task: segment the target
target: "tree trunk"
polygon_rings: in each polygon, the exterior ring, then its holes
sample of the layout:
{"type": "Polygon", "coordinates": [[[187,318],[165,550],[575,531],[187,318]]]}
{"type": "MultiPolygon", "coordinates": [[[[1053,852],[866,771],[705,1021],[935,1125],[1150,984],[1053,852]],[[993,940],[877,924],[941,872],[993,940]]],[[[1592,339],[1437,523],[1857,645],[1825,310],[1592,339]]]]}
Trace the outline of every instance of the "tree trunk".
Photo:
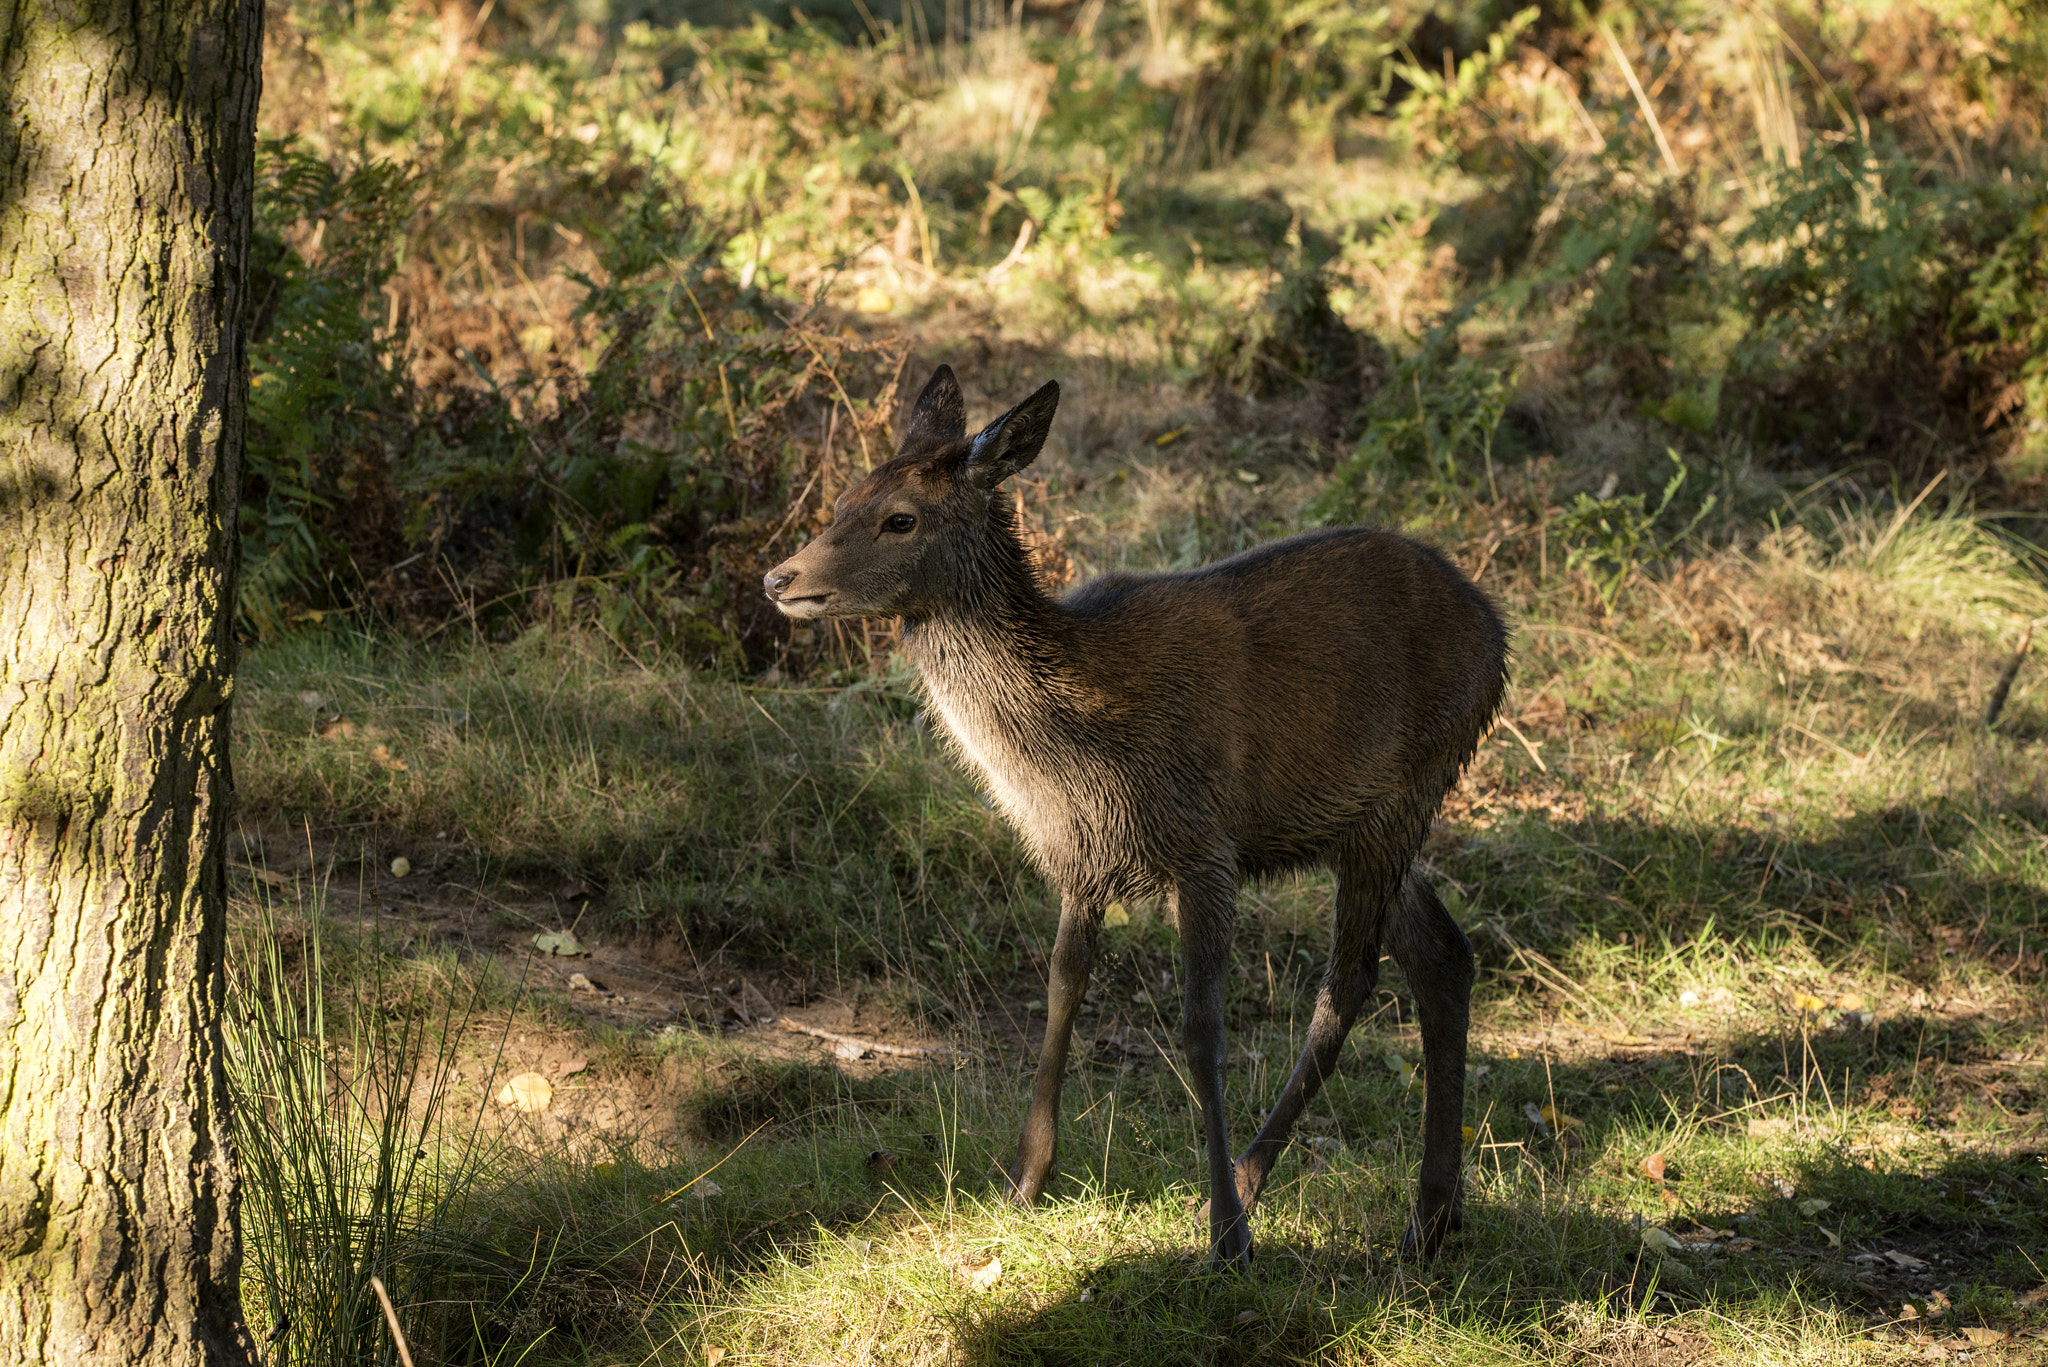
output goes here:
{"type": "Polygon", "coordinates": [[[251,1360],[240,1309],[234,1173],[220,1047],[236,504],[246,394],[243,319],[260,61],[261,0],[0,0],[0,523],[0,1367],[18,1363],[213,1363],[251,1360]]]}

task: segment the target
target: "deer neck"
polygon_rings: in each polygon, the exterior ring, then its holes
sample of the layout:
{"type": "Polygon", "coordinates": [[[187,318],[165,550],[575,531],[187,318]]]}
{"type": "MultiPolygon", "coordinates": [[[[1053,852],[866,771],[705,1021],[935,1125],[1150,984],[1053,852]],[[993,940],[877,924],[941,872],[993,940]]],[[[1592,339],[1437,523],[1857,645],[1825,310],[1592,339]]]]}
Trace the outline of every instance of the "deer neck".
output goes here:
{"type": "Polygon", "coordinates": [[[1077,681],[1065,610],[1045,593],[1016,530],[1014,515],[1003,500],[996,499],[978,555],[953,598],[929,615],[905,625],[904,641],[923,678],[927,694],[947,729],[1000,789],[1003,773],[1022,761],[1048,761],[1047,746],[1057,748],[1062,699],[1071,696],[1077,681]]]}

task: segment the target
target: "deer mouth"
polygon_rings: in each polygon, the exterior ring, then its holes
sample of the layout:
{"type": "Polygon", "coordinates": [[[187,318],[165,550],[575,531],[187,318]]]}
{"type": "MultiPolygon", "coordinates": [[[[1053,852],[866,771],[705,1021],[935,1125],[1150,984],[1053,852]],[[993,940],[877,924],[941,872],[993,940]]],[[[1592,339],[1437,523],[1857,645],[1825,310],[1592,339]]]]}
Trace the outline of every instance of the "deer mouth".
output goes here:
{"type": "Polygon", "coordinates": [[[821,594],[774,598],[775,605],[784,615],[793,618],[810,618],[829,615],[828,605],[834,595],[828,592],[821,594]]]}

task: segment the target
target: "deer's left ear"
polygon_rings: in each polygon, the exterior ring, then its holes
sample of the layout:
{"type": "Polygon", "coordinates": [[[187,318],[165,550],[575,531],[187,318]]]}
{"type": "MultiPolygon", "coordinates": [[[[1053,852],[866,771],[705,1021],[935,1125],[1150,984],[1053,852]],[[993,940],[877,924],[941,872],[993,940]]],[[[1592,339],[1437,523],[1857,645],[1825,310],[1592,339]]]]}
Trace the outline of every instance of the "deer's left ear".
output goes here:
{"type": "Polygon", "coordinates": [[[955,376],[948,365],[940,365],[917,399],[898,450],[899,455],[920,453],[960,442],[965,438],[965,415],[963,398],[955,376]]]}
{"type": "Polygon", "coordinates": [[[1056,382],[1049,382],[987,427],[973,439],[966,461],[966,475],[982,487],[991,487],[1029,465],[1039,454],[1049,434],[1059,400],[1059,388],[1056,382]]]}

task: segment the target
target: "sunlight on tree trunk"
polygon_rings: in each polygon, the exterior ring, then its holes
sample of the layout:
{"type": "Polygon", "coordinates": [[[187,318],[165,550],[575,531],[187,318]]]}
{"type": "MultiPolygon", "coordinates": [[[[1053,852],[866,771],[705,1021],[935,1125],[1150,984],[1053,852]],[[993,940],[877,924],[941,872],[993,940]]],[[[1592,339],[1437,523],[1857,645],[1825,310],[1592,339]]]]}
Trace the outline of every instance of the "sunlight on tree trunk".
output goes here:
{"type": "Polygon", "coordinates": [[[260,0],[13,0],[0,19],[0,305],[0,1363],[245,1363],[232,1154],[220,1054],[236,496],[246,394],[243,331],[261,30],[260,0]]]}

